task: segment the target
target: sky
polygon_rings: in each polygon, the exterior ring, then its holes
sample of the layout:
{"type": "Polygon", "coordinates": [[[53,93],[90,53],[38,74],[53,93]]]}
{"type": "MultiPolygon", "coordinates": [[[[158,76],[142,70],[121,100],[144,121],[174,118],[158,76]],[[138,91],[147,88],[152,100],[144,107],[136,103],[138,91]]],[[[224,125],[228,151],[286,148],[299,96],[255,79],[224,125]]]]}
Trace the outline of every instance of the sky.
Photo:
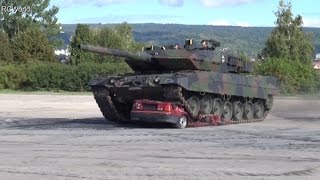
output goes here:
{"type": "MultiPolygon", "coordinates": [[[[51,6],[58,6],[60,9],[57,15],[59,22],[63,24],[90,23],[120,23],[124,22],[133,23],[151,23],[201,25],[228,25],[250,27],[273,27],[276,19],[274,13],[277,9],[279,0],[51,0],[51,6]]],[[[302,15],[305,27],[320,27],[320,0],[291,0],[293,16],[302,15]]]]}

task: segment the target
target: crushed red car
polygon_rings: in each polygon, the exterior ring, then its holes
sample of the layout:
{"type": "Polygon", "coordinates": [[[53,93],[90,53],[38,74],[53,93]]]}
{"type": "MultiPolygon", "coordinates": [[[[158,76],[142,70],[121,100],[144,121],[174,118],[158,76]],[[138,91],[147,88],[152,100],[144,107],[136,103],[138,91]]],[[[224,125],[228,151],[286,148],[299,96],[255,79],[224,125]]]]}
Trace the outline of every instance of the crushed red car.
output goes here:
{"type": "Polygon", "coordinates": [[[188,115],[184,110],[182,106],[175,104],[171,102],[165,102],[150,100],[142,99],[144,100],[136,100],[134,101],[131,113],[131,120],[133,121],[137,121],[154,123],[158,122],[165,123],[169,123],[175,125],[175,127],[180,128],[184,128],[187,126],[188,122],[188,115]]]}

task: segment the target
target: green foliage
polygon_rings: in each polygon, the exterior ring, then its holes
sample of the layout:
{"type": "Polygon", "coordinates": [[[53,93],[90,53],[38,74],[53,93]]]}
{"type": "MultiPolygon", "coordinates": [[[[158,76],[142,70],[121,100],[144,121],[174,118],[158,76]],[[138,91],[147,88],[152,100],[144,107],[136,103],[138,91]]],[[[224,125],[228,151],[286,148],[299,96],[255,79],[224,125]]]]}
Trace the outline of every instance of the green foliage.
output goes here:
{"type": "Polygon", "coordinates": [[[128,66],[124,64],[122,58],[118,58],[109,56],[105,56],[82,51],[78,49],[77,45],[82,44],[88,44],[117,49],[128,51],[136,51],[142,47],[139,43],[135,43],[132,31],[132,27],[126,23],[121,24],[116,26],[108,27],[101,27],[90,29],[89,25],[80,25],[82,24],[77,25],[77,28],[70,44],[71,50],[71,60],[72,64],[76,64],[77,65],[82,63],[89,62],[102,63],[106,61],[122,64],[126,69],[128,66]]]}
{"type": "Polygon", "coordinates": [[[75,58],[71,65],[61,64],[54,61],[53,51],[46,36],[38,27],[28,28],[24,31],[18,33],[16,37],[12,41],[12,46],[14,58],[18,63],[0,66],[0,89],[13,89],[36,90],[55,90],[78,91],[84,91],[89,90],[87,84],[91,78],[98,76],[104,76],[112,74],[117,74],[127,72],[130,70],[125,62],[108,56],[103,56],[81,51],[77,47],[78,44],[93,44],[133,51],[137,46],[134,41],[131,27],[125,24],[116,27],[99,29],[91,29],[85,25],[78,25],[76,33],[72,40],[71,47],[72,58],[75,58]]]}
{"type": "Polygon", "coordinates": [[[22,66],[17,67],[16,65],[12,64],[7,64],[9,65],[4,65],[0,66],[0,89],[18,89],[20,86],[21,82],[23,82],[25,78],[25,73],[26,71],[24,67],[22,66]]]}
{"type": "Polygon", "coordinates": [[[60,33],[60,26],[57,22],[56,13],[57,15],[59,9],[55,6],[49,7],[50,0],[5,0],[7,1],[1,0],[0,3],[2,12],[0,14],[0,28],[8,35],[4,35],[2,30],[0,36],[0,43],[1,47],[0,54],[0,61],[4,62],[4,61],[12,63],[27,63],[32,60],[41,61],[54,61],[53,46],[57,46],[61,44],[61,40],[58,40],[56,36],[60,33]],[[8,47],[11,47],[10,51],[8,47]],[[2,43],[4,43],[2,47],[2,43]]]}
{"type": "Polygon", "coordinates": [[[250,61],[250,57],[244,52],[239,52],[236,54],[240,57],[242,57],[240,58],[244,60],[244,62],[249,62],[250,61]]]}
{"type": "Polygon", "coordinates": [[[89,44],[93,42],[93,34],[88,25],[86,25],[78,24],[76,29],[75,32],[74,36],[72,36],[72,39],[70,43],[70,47],[71,59],[70,63],[74,65],[77,65],[81,63],[82,62],[93,62],[95,58],[93,54],[85,52],[79,49],[77,46],[81,44],[89,44]]]}
{"type": "Polygon", "coordinates": [[[313,52],[313,47],[310,34],[304,34],[302,27],[302,17],[299,15],[293,19],[291,9],[292,7],[289,1],[286,5],[283,0],[280,0],[278,10],[275,14],[277,18],[276,22],[276,26],[267,40],[266,45],[262,52],[262,55],[267,57],[262,63],[261,61],[257,69],[258,74],[276,76],[280,83],[280,88],[282,93],[308,93],[317,91],[320,89],[319,82],[320,78],[319,73],[316,72],[311,65],[313,52]]]}
{"type": "Polygon", "coordinates": [[[1,12],[0,15],[0,28],[4,29],[4,31],[8,34],[10,39],[14,38],[21,32],[25,31],[31,27],[40,27],[49,39],[51,45],[60,45],[61,43],[55,37],[59,34],[60,30],[60,26],[57,22],[56,14],[59,12],[59,8],[55,6],[49,7],[50,0],[22,0],[24,1],[18,0],[1,0],[0,3],[1,7],[15,6],[13,7],[16,8],[16,12],[13,10],[9,11],[9,10],[1,12]]]}
{"type": "Polygon", "coordinates": [[[319,73],[312,69],[310,66],[303,63],[299,61],[293,61],[286,59],[270,58],[265,61],[258,63],[257,68],[257,73],[262,75],[266,75],[273,76],[277,77],[280,83],[281,93],[287,94],[290,93],[303,93],[316,92],[320,87],[319,79],[320,79],[319,73]]]}
{"type": "Polygon", "coordinates": [[[48,39],[47,38],[44,33],[37,28],[36,27],[34,28],[29,28],[27,29],[23,32],[19,32],[19,33],[13,41],[12,44],[13,52],[14,56],[14,60],[19,63],[26,63],[33,60],[42,61],[54,61],[55,59],[53,50],[49,43],[48,39]]]}
{"type": "Polygon", "coordinates": [[[9,63],[11,63],[13,60],[13,54],[11,48],[11,47],[8,36],[5,32],[0,29],[0,48],[1,46],[0,51],[0,64],[9,63]]]}
{"type": "Polygon", "coordinates": [[[121,68],[118,64],[110,63],[97,64],[91,63],[84,63],[77,66],[67,65],[58,63],[46,62],[34,62],[32,63],[16,65],[10,65],[0,66],[0,89],[13,89],[36,90],[54,90],[77,91],[85,91],[89,90],[88,82],[91,78],[99,76],[104,76],[112,74],[124,73],[128,70],[125,68],[121,68]]]}
{"type": "Polygon", "coordinates": [[[138,50],[141,50],[142,46],[141,44],[135,42],[133,34],[133,31],[132,26],[125,22],[124,23],[109,27],[107,26],[96,28],[94,29],[95,35],[95,43],[101,46],[112,48],[115,48],[124,50],[134,52],[138,50]]]}
{"type": "Polygon", "coordinates": [[[299,15],[293,19],[293,15],[291,11],[292,6],[289,1],[286,5],[283,0],[280,0],[278,10],[275,14],[277,18],[276,23],[276,27],[271,33],[270,37],[267,39],[266,46],[263,50],[263,55],[268,57],[283,58],[287,58],[287,59],[300,61],[304,63],[310,64],[312,61],[312,57],[314,49],[311,38],[311,34],[306,34],[303,32],[302,25],[303,24],[302,17],[299,15]]]}

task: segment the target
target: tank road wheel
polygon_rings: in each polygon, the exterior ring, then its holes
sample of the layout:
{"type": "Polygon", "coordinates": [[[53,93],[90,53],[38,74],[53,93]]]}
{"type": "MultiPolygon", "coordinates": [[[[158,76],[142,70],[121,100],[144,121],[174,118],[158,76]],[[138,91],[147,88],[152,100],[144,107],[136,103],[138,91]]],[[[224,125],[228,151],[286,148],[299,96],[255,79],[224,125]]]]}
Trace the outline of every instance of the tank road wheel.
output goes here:
{"type": "Polygon", "coordinates": [[[253,119],[254,109],[254,107],[252,103],[251,102],[248,102],[244,103],[244,119],[251,120],[249,119],[253,119]]]}
{"type": "Polygon", "coordinates": [[[223,110],[222,115],[223,119],[229,121],[227,120],[231,120],[233,113],[232,105],[229,101],[225,101],[223,104],[223,110]]]}
{"type": "Polygon", "coordinates": [[[222,100],[218,98],[214,98],[213,100],[212,109],[212,113],[215,115],[221,116],[223,111],[222,102],[222,100]]]}
{"type": "Polygon", "coordinates": [[[255,102],[254,105],[254,118],[255,118],[259,119],[263,117],[264,113],[264,106],[262,101],[259,100],[255,102]]]}
{"type": "Polygon", "coordinates": [[[197,117],[198,113],[199,115],[200,107],[200,102],[198,98],[199,97],[193,96],[192,96],[188,98],[187,101],[188,104],[191,110],[191,112],[189,113],[191,113],[193,117],[197,117]]]}
{"type": "Polygon", "coordinates": [[[238,121],[243,119],[243,114],[244,110],[243,109],[243,104],[239,101],[237,101],[233,103],[233,116],[234,120],[237,120],[238,121]]]}
{"type": "Polygon", "coordinates": [[[207,95],[205,95],[201,100],[200,105],[201,103],[201,111],[205,114],[210,114],[212,109],[212,102],[213,102],[211,97],[207,95]]]}
{"type": "Polygon", "coordinates": [[[186,128],[188,119],[187,118],[184,114],[182,117],[180,117],[176,124],[176,128],[177,128],[181,129],[186,128]]]}

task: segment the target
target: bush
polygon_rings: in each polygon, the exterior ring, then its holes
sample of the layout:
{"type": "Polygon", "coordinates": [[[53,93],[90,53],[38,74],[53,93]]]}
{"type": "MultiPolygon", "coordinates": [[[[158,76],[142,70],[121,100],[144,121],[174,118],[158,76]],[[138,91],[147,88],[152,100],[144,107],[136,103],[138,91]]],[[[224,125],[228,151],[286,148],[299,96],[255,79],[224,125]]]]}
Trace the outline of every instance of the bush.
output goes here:
{"type": "Polygon", "coordinates": [[[13,54],[11,48],[10,42],[7,33],[3,32],[1,28],[0,31],[0,64],[3,64],[12,63],[13,59],[13,54]]]}
{"type": "Polygon", "coordinates": [[[26,71],[24,67],[10,64],[11,65],[6,65],[0,66],[0,89],[18,89],[20,84],[25,80],[25,73],[26,71]]]}
{"type": "Polygon", "coordinates": [[[13,40],[12,45],[12,49],[14,57],[14,61],[16,62],[23,63],[27,63],[30,61],[35,61],[33,60],[42,61],[51,61],[51,62],[55,61],[54,51],[50,44],[48,39],[44,33],[38,28],[36,27],[32,27],[34,28],[29,28],[25,31],[21,32],[18,33],[16,38],[13,40]]]}
{"type": "Polygon", "coordinates": [[[88,83],[91,78],[98,76],[106,76],[112,74],[128,72],[128,67],[124,64],[118,65],[120,64],[105,63],[101,64],[89,63],[86,64],[84,63],[78,66],[74,66],[56,63],[48,62],[38,62],[36,63],[30,63],[19,65],[10,65],[0,66],[0,89],[11,89],[34,90],[52,90],[56,91],[60,90],[71,91],[88,91],[89,89],[88,83]]]}

